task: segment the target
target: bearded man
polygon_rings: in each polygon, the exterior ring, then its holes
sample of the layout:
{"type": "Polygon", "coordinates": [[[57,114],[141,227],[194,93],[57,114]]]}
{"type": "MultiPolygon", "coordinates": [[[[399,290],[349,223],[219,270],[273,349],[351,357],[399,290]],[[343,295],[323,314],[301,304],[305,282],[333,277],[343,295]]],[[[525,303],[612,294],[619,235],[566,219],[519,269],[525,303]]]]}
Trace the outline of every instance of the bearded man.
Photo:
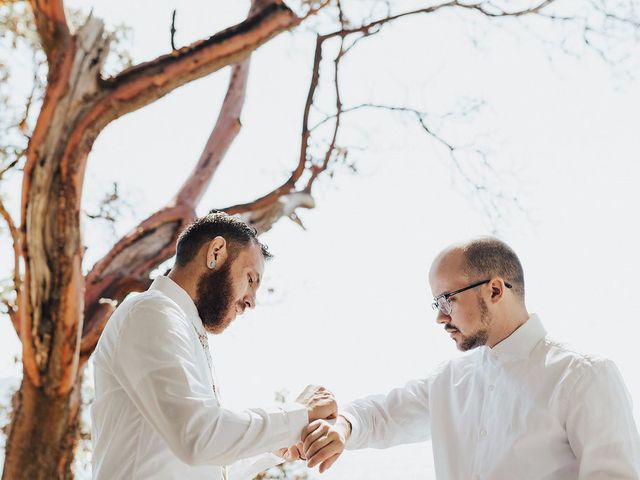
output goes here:
{"type": "Polygon", "coordinates": [[[310,386],[293,403],[271,408],[259,408],[237,411],[225,409],[220,404],[217,384],[206,333],[221,334],[246,308],[254,308],[265,265],[270,255],[266,247],[258,241],[254,230],[238,219],[222,213],[213,213],[195,221],[184,230],[178,239],[175,265],[167,276],[159,276],[146,292],[127,298],[112,315],[100,339],[94,355],[96,397],[91,409],[93,441],[93,478],[97,480],[136,479],[245,479],[284,460],[280,456],[264,452],[277,452],[282,456],[297,457],[296,447],[286,448],[299,442],[302,429],[312,420],[336,417],[336,403],[331,393],[322,387],[310,386]]]}
{"type": "MultiPolygon", "coordinates": [[[[312,423],[305,429],[302,450],[312,467],[319,464],[321,472],[332,465],[344,449],[381,448],[431,439],[437,480],[640,480],[640,441],[630,399],[618,369],[610,360],[578,353],[549,338],[540,318],[526,309],[524,273],[519,259],[510,247],[496,238],[484,237],[448,247],[433,262],[429,276],[437,322],[442,325],[459,349],[469,353],[445,363],[425,379],[414,381],[385,395],[376,395],[354,401],[343,409],[334,427],[321,420],[312,423]]],[[[549,295],[562,295],[563,281],[549,279],[549,295]]]]}

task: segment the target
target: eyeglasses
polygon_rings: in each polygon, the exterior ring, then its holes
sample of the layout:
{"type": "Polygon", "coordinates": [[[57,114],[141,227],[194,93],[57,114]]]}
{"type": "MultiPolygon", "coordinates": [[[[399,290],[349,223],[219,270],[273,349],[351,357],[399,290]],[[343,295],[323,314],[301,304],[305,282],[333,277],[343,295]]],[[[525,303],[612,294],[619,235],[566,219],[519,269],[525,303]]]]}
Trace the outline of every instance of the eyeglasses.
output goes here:
{"type": "MultiPolygon", "coordinates": [[[[446,315],[450,315],[452,311],[452,306],[449,300],[452,297],[467,290],[472,289],[484,284],[489,283],[491,279],[480,281],[454,291],[442,294],[434,298],[434,302],[432,304],[432,310],[439,310],[446,315]]],[[[506,282],[504,282],[505,287],[511,289],[512,285],[506,282]]]]}

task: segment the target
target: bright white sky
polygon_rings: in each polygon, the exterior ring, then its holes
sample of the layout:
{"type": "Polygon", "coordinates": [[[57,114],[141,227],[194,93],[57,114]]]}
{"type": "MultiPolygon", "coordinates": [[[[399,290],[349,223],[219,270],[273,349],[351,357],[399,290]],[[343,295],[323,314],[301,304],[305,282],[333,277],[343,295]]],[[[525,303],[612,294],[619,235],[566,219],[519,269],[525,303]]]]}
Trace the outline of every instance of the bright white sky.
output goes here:
{"type": "MultiPolygon", "coordinates": [[[[503,178],[498,188],[519,198],[527,214],[512,209],[499,225],[501,236],[518,251],[525,269],[529,311],[538,312],[551,335],[584,351],[608,357],[617,362],[637,406],[640,399],[637,351],[640,318],[637,207],[640,202],[637,124],[640,94],[634,82],[589,53],[578,59],[559,54],[510,23],[498,28],[475,16],[447,13],[402,21],[361,44],[345,62],[343,97],[348,106],[367,101],[410,105],[442,114],[472,99],[483,99],[487,107],[469,120],[442,124],[450,139],[485,147],[496,170],[517,173],[503,178]]],[[[393,115],[369,112],[351,117],[342,143],[366,148],[351,151],[361,172],[355,175],[340,171],[334,181],[326,179],[318,185],[316,210],[301,212],[307,232],[285,219],[263,238],[277,257],[269,266],[259,307],[238,320],[224,335],[211,340],[226,405],[242,407],[272,402],[275,390],[288,389],[291,400],[306,383],[324,383],[343,401],[386,390],[427,373],[440,362],[458,354],[451,340],[434,321],[426,275],[432,258],[448,243],[491,231],[486,216],[469,197],[447,154],[409,121],[393,115]]],[[[89,161],[85,196],[92,205],[117,180],[134,209],[115,230],[120,235],[167,201],[190,172],[212,127],[229,78],[227,69],[182,88],[150,106],[110,125],[98,139],[89,161]]],[[[254,55],[242,130],[201,205],[200,213],[257,197],[281,182],[296,163],[301,116],[309,79],[313,37],[306,34],[283,34],[254,55]]],[[[242,19],[247,2],[95,1],[93,14],[112,23],[124,21],[135,29],[131,51],[137,62],[168,51],[171,11],[177,5],[177,42],[183,45],[242,19]]],[[[324,479],[433,478],[430,445],[424,444],[376,452],[346,453],[324,479]]],[[[85,227],[88,265],[106,251],[115,238],[108,229],[88,222],[85,227]]],[[[19,347],[7,319],[0,324],[0,377],[16,375],[10,360],[19,347]]],[[[10,265],[7,238],[2,236],[2,265],[7,273],[10,265]]],[[[548,37],[553,32],[540,26],[538,34],[548,37]]]]}

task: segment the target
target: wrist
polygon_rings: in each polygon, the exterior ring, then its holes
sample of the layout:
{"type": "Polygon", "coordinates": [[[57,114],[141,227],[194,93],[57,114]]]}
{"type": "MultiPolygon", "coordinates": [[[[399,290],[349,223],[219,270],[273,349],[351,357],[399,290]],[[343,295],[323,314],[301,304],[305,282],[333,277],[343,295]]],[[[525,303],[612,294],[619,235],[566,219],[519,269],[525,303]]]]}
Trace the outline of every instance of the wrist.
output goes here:
{"type": "Polygon", "coordinates": [[[345,441],[350,437],[352,430],[352,426],[348,419],[342,415],[338,415],[334,426],[343,437],[345,441]]]}

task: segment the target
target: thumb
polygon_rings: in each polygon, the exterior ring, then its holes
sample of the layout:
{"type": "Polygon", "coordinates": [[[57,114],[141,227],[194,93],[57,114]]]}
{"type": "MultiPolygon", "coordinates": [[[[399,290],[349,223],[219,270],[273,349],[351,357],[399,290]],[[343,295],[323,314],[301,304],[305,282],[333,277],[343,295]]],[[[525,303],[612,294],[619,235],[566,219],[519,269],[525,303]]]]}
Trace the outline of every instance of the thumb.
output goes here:
{"type": "Polygon", "coordinates": [[[301,455],[300,450],[297,445],[296,445],[289,447],[289,448],[286,455],[286,460],[289,461],[295,461],[300,459],[301,455]]]}

